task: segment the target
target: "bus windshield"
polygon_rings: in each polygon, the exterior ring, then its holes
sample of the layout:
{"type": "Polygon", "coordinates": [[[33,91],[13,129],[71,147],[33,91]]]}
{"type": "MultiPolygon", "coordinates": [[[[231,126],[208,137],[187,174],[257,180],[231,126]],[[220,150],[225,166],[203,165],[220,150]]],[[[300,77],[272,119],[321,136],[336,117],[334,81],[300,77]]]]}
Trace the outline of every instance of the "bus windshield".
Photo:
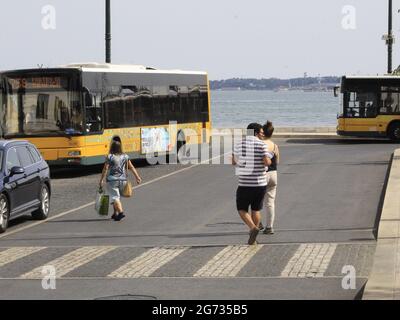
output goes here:
{"type": "MultiPolygon", "coordinates": [[[[2,76],[0,73],[0,111],[2,115],[4,112],[4,104],[5,98],[4,100],[5,94],[3,86],[2,76]]],[[[2,127],[3,125],[1,123],[0,128],[0,136],[2,136],[2,127]]]]}
{"type": "Polygon", "coordinates": [[[81,105],[81,93],[78,87],[78,81],[76,75],[72,74],[63,74],[47,73],[42,72],[39,74],[12,73],[4,75],[4,82],[6,89],[6,100],[4,109],[3,126],[3,135],[5,138],[25,136],[71,135],[83,133],[83,114],[81,105]]]}

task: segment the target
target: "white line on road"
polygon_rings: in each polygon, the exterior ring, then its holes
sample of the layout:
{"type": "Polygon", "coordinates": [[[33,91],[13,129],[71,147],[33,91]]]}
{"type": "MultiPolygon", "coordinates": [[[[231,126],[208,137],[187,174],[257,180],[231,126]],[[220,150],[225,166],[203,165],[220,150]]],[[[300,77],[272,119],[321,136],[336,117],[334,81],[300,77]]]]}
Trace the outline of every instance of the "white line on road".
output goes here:
{"type": "MultiPolygon", "coordinates": [[[[36,222],[28,225],[6,233],[2,235],[0,235],[0,239],[14,234],[37,226],[42,224],[59,218],[69,214],[73,213],[91,206],[94,206],[95,201],[88,203],[79,207],[69,210],[48,218],[48,219],[36,222]]],[[[232,154],[229,152],[219,156],[209,159],[182,169],[175,171],[171,173],[154,179],[140,185],[134,187],[135,190],[145,186],[161,180],[169,177],[189,170],[199,166],[213,160],[223,157],[228,154],[232,154]]]]}
{"type": "Polygon", "coordinates": [[[127,263],[111,273],[107,277],[114,278],[133,278],[148,277],[157,270],[167,263],[172,260],[183,252],[189,248],[181,247],[161,248],[157,247],[147,251],[138,257],[127,263]]]}
{"type": "Polygon", "coordinates": [[[37,252],[46,249],[45,247],[14,247],[16,248],[11,248],[4,251],[0,252],[0,267],[20,259],[37,252]]]}
{"type": "Polygon", "coordinates": [[[194,274],[194,277],[235,277],[240,271],[254,256],[264,245],[248,246],[243,245],[241,246],[229,246],[222,250],[207,263],[194,274]]]}
{"type": "MultiPolygon", "coordinates": [[[[106,246],[102,247],[83,247],[73,251],[45,264],[48,266],[51,266],[55,268],[57,278],[61,277],[66,274],[79,267],[117,248],[118,247],[112,246],[106,246]]],[[[42,272],[43,266],[40,266],[20,276],[20,278],[27,279],[39,279],[43,278],[42,272]]]]}
{"type": "Polygon", "coordinates": [[[297,277],[301,278],[310,277],[323,277],[336,250],[337,244],[328,244],[304,244],[299,247],[287,264],[281,274],[282,277],[297,277]]]}

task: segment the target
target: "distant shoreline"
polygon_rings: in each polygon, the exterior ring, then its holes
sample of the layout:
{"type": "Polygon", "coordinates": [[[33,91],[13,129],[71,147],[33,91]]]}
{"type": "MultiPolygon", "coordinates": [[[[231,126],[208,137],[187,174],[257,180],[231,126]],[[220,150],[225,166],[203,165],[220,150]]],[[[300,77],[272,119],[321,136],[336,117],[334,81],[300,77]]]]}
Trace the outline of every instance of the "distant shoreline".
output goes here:
{"type": "Polygon", "coordinates": [[[277,89],[261,89],[241,88],[224,88],[216,89],[212,88],[209,90],[214,91],[260,91],[279,92],[306,92],[304,93],[313,92],[332,92],[333,88],[329,88],[323,89],[325,88],[319,89],[310,90],[306,89],[288,89],[290,90],[281,89],[275,90],[277,89]]]}
{"type": "Polygon", "coordinates": [[[224,90],[229,91],[242,90],[287,91],[297,90],[308,91],[331,91],[335,87],[339,85],[341,78],[333,76],[321,77],[308,77],[306,76],[302,78],[284,79],[271,78],[267,79],[250,79],[234,78],[223,80],[210,80],[210,88],[213,90],[224,90]]]}

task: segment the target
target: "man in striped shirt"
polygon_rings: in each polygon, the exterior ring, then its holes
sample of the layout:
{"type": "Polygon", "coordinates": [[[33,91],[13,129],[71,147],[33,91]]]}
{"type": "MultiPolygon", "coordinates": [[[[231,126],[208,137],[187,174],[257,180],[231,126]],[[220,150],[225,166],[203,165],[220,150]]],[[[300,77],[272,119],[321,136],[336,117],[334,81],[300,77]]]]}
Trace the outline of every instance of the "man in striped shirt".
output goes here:
{"type": "Polygon", "coordinates": [[[250,230],[250,236],[248,242],[249,245],[255,244],[257,235],[260,231],[258,227],[261,220],[261,216],[260,212],[263,207],[263,202],[266,192],[267,180],[267,176],[266,172],[267,168],[271,163],[271,158],[273,158],[273,153],[269,152],[266,144],[261,139],[263,135],[263,130],[261,125],[257,123],[251,123],[247,128],[247,136],[240,141],[235,145],[232,160],[232,164],[236,166],[236,173],[239,179],[239,186],[236,195],[236,199],[237,209],[242,220],[246,223],[250,230]],[[251,214],[247,211],[251,206],[251,214]]]}

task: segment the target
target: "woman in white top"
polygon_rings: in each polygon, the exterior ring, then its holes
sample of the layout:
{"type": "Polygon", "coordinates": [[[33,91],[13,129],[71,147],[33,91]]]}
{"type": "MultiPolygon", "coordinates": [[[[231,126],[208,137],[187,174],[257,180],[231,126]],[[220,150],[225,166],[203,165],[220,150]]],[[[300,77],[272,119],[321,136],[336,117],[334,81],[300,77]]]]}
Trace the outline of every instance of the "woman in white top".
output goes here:
{"type": "Polygon", "coordinates": [[[265,234],[274,234],[274,229],[273,229],[275,217],[275,201],[278,181],[277,176],[277,166],[280,160],[279,146],[271,140],[274,130],[272,122],[268,121],[263,127],[264,135],[264,141],[267,145],[269,151],[273,152],[274,156],[271,160],[272,162],[268,168],[267,175],[268,181],[267,190],[265,198],[266,214],[267,219],[265,228],[263,232],[265,234]]]}

